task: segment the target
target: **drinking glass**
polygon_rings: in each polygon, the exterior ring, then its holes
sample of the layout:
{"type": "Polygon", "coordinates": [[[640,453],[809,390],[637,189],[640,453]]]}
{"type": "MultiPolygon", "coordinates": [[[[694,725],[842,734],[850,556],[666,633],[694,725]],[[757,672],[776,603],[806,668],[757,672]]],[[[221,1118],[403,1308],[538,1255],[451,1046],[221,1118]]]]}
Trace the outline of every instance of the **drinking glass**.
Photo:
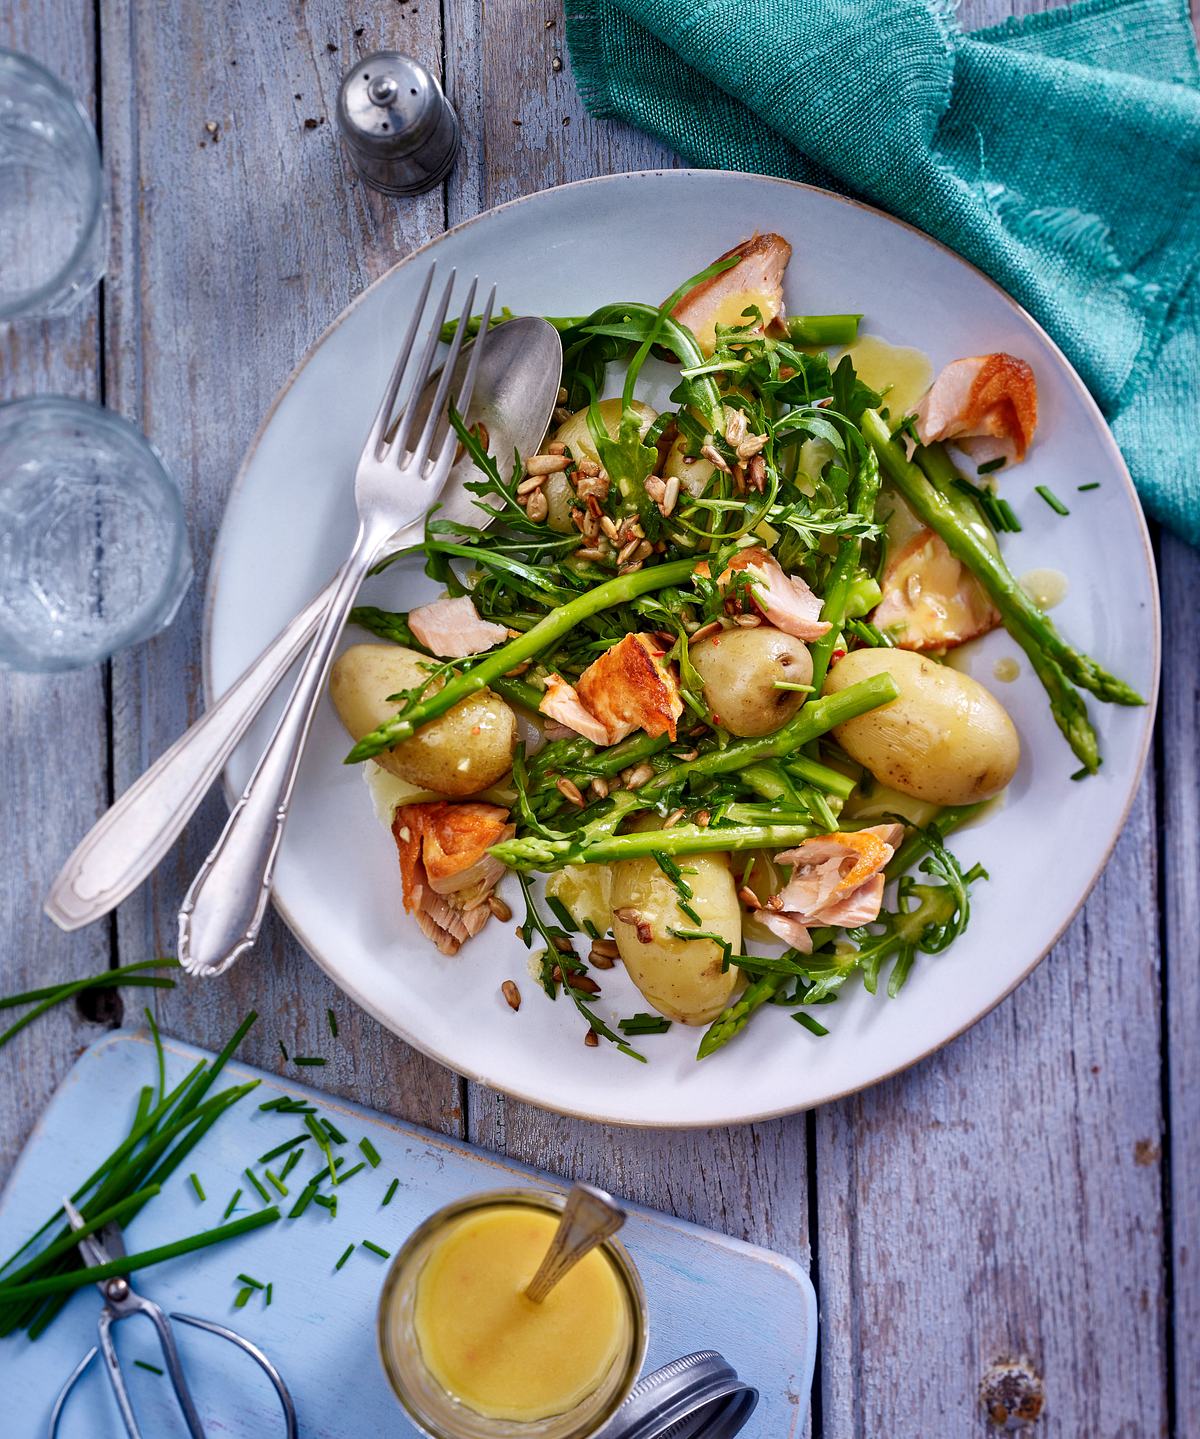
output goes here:
{"type": "Polygon", "coordinates": [[[82,106],[49,72],[28,57],[0,49],[0,323],[23,317],[46,317],[66,314],[92,289],[104,272],[108,240],[107,192],[95,132],[82,106]]]}
{"type": "Polygon", "coordinates": [[[36,671],[68,670],[93,663],[150,636],[170,623],[191,580],[192,568],[181,495],[156,451],[132,424],[101,407],[62,397],[45,397],[0,404],[0,668],[36,671]]]}

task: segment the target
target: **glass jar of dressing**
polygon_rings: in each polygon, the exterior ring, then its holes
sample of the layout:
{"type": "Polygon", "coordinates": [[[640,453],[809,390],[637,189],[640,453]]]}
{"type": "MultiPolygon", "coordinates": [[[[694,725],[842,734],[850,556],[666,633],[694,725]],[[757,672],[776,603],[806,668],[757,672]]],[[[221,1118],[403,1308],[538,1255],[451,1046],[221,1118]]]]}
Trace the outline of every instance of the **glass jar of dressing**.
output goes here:
{"type": "Polygon", "coordinates": [[[378,1337],[385,1373],[409,1416],[431,1439],[584,1439],[597,1433],[622,1405],[638,1378],[648,1342],[644,1291],[628,1252],[610,1237],[572,1268],[539,1305],[523,1293],[549,1247],[566,1196],[541,1190],[501,1190],[474,1195],[437,1211],[413,1233],[396,1255],[383,1286],[378,1317],[378,1337]]]}

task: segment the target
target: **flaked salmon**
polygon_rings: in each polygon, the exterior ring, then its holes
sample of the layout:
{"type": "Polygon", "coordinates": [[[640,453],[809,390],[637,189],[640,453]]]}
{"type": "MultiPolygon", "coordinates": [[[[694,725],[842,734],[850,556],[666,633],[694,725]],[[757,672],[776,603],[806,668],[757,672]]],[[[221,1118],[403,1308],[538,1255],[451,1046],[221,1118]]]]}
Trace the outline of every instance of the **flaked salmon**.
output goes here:
{"type": "Polygon", "coordinates": [[[420,644],[434,655],[443,658],[463,658],[492,648],[509,638],[505,626],[481,619],[469,595],[460,597],[439,599],[410,611],[408,618],[410,629],[420,644]]]}
{"type": "MultiPolygon", "coordinates": [[[[739,551],[717,581],[723,587],[727,586],[734,571],[747,571],[752,579],[749,595],[752,603],[767,621],[778,629],[804,641],[818,640],[830,630],[830,624],[820,619],[821,601],[801,577],[787,575],[769,552],[757,547],[752,547],[739,551]]],[[[702,561],[696,568],[697,574],[707,578],[710,572],[707,562],[702,561]]]]}
{"type": "Polygon", "coordinates": [[[777,233],[754,235],[721,255],[718,260],[739,256],[737,264],[688,290],[671,311],[671,316],[691,329],[704,355],[711,355],[716,346],[716,325],[741,326],[747,323],[743,313],[752,306],[760,312],[763,328],[768,328],[784,314],[782,282],[792,251],[791,245],[777,233]]]}
{"type": "Polygon", "coordinates": [[[422,931],[443,954],[452,955],[484,926],[491,913],[487,900],[504,872],[504,866],[488,852],[491,846],[513,836],[516,827],[508,822],[508,810],[477,801],[458,803],[435,801],[397,806],[391,828],[397,845],[401,872],[404,908],[414,915],[422,931]]]}
{"type": "Polygon", "coordinates": [[[883,873],[903,835],[903,825],[888,824],[816,837],[776,856],[778,862],[793,864],[791,879],[755,913],[755,918],[788,944],[805,952],[810,948],[808,930],[817,926],[854,927],[872,922],[878,917],[886,881],[883,873]]]}
{"type": "Polygon", "coordinates": [[[899,647],[917,651],[940,651],[957,646],[998,626],[1001,617],[974,576],[951,552],[943,540],[933,531],[924,527],[911,536],[889,560],[881,580],[882,597],[872,616],[873,624],[890,635],[899,647]]]}
{"type": "Polygon", "coordinates": [[[659,644],[649,634],[628,634],[585,669],[574,687],[555,673],[549,677],[539,711],[599,745],[614,744],[640,728],[653,737],[667,732],[673,741],[676,736],[676,723],[683,709],[678,681],[659,644]]]}
{"type": "Polygon", "coordinates": [[[1028,363],[1005,352],[959,359],[943,367],[917,408],[916,427],[922,443],[953,439],[980,464],[1002,458],[1013,464],[1023,459],[1037,426],[1037,389],[1035,376],[1028,363]]]}

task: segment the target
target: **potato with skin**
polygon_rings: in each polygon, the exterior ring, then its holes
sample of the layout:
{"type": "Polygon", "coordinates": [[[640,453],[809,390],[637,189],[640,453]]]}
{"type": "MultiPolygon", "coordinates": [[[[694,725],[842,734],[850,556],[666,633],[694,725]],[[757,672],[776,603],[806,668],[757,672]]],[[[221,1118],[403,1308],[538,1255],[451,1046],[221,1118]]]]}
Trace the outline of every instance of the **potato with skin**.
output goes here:
{"type": "Polygon", "coordinates": [[[703,678],[705,698],[718,723],[738,737],[761,736],[774,732],[794,716],[807,697],[805,692],[775,687],[775,680],[806,685],[812,680],[812,660],[805,643],[771,626],[761,625],[749,628],[731,627],[691,645],[690,660],[703,678]]]}
{"type": "MultiPolygon", "coordinates": [[[[507,703],[486,688],[453,706],[410,738],[375,757],[379,764],[400,779],[451,798],[473,795],[493,785],[510,771],[517,737],[516,717],[507,703]]],[[[408,648],[387,644],[359,644],[344,651],[333,665],[329,685],[331,698],[345,728],[356,742],[394,714],[399,706],[387,696],[421,685],[428,678],[428,658],[408,648]]],[[[433,687],[438,690],[445,681],[437,681],[433,687]]]]}
{"type": "Polygon", "coordinates": [[[1020,755],[1019,737],[1008,712],[983,686],[969,676],[909,650],[874,648],[849,653],[831,669],[824,688],[828,695],[878,673],[889,673],[900,691],[899,698],[834,728],[835,737],[844,750],[882,782],[912,797],[939,805],[961,805],[989,799],[1007,786],[1016,771],[1020,755]]]}
{"type": "Polygon", "coordinates": [[[694,896],[688,902],[701,919],[698,925],[678,908],[679,893],[651,855],[615,863],[612,882],[613,932],[626,969],[648,1003],[666,1018],[690,1025],[706,1025],[720,1013],[744,984],[740,971],[733,966],[722,972],[722,950],[713,940],[681,940],[668,933],[672,929],[697,929],[720,935],[737,951],[741,941],[741,915],[735,884],[725,854],[704,854],[675,857],[694,896]]]}
{"type": "MultiPolygon", "coordinates": [[[[575,460],[585,459],[599,463],[599,457],[588,422],[588,407],[584,407],[573,414],[558,427],[553,436],[554,441],[564,444],[575,460]]],[[[612,398],[597,402],[600,418],[610,438],[616,438],[623,409],[621,398],[612,398]]],[[[657,417],[657,411],[636,399],[631,406],[639,414],[639,431],[643,437],[657,417]]]]}

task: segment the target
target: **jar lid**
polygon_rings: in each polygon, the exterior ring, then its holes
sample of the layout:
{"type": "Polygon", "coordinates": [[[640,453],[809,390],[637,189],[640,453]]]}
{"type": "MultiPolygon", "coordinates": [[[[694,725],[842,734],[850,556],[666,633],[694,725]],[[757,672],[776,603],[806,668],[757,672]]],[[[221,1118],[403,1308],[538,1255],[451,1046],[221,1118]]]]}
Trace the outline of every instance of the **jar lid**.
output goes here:
{"type": "Polygon", "coordinates": [[[758,1391],[742,1382],[730,1364],[716,1351],[706,1350],[684,1356],[641,1378],[603,1433],[603,1439],[730,1439],[741,1431],[758,1403],[758,1391]]]}

